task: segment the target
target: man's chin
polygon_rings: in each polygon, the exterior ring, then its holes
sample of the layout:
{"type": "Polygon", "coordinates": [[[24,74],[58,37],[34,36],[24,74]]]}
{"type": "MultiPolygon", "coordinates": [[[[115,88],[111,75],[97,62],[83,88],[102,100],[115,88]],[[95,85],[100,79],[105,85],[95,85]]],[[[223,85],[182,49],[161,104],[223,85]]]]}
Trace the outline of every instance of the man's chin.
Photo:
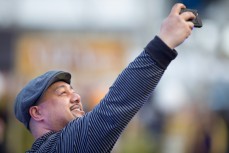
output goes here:
{"type": "Polygon", "coordinates": [[[76,119],[77,118],[83,117],[85,114],[85,112],[83,111],[79,111],[81,112],[73,113],[73,115],[76,119]]]}

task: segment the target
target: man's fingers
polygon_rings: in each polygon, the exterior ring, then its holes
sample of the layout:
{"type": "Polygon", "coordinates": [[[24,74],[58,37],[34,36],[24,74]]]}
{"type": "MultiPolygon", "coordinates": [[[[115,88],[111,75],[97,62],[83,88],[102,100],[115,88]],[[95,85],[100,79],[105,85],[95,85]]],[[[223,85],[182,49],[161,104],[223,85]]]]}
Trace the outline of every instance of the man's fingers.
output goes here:
{"type": "Polygon", "coordinates": [[[180,12],[182,8],[186,8],[186,6],[185,5],[181,3],[178,3],[174,5],[171,11],[171,14],[180,14],[180,12]]]}
{"type": "Polygon", "coordinates": [[[180,15],[185,21],[192,20],[196,18],[195,14],[194,14],[191,12],[184,12],[181,14],[180,15]]]}
{"type": "Polygon", "coordinates": [[[194,28],[194,23],[190,21],[186,23],[188,24],[188,25],[191,30],[194,28]]]}

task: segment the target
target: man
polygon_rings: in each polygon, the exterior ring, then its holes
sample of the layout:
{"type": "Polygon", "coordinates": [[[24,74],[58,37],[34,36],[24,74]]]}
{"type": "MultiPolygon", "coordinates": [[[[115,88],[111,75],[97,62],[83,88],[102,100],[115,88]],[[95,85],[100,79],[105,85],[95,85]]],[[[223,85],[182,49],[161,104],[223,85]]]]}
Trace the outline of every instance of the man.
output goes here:
{"type": "Polygon", "coordinates": [[[146,101],[158,83],[169,63],[176,57],[177,53],[174,48],[181,44],[191,33],[194,26],[189,20],[195,18],[195,15],[190,12],[180,13],[181,8],[185,8],[184,4],[179,4],[174,5],[168,17],[164,20],[159,33],[145,48],[141,54],[132,62],[128,66],[118,77],[106,95],[96,107],[92,111],[85,114],[82,105],[80,96],[74,90],[70,85],[71,73],[60,71],[50,71],[34,79],[27,84],[16,97],[15,104],[15,116],[23,123],[36,139],[32,147],[28,152],[45,153],[96,153],[107,153],[111,151],[115,143],[123,130],[129,122],[146,101]]]}

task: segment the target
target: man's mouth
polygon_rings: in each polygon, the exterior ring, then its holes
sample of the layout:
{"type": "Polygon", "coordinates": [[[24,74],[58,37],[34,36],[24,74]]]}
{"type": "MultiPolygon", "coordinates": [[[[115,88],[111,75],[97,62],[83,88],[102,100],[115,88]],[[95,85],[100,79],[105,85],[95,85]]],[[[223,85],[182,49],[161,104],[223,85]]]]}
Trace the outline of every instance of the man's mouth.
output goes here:
{"type": "Polygon", "coordinates": [[[82,108],[81,105],[76,104],[70,107],[70,111],[72,112],[75,117],[83,117],[81,116],[85,115],[85,113],[82,108]]]}
{"type": "Polygon", "coordinates": [[[70,107],[71,112],[72,111],[75,110],[82,111],[81,107],[79,107],[81,106],[76,104],[70,107]]]}

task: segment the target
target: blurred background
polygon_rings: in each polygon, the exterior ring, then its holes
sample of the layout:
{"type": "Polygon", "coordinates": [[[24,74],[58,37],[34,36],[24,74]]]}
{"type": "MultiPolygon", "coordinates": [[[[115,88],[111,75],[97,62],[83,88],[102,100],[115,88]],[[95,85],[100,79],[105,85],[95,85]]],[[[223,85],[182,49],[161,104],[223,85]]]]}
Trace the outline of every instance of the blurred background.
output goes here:
{"type": "Polygon", "coordinates": [[[229,22],[228,17],[229,0],[223,0],[117,0],[113,1],[101,0],[19,0],[0,0],[0,153],[21,153],[29,149],[34,141],[30,133],[14,118],[13,105],[16,94],[30,79],[47,71],[60,69],[71,72],[73,76],[72,85],[81,96],[86,111],[90,111],[101,99],[122,69],[142,51],[147,44],[157,33],[163,20],[169,13],[172,6],[177,2],[182,2],[189,8],[198,10],[204,26],[200,29],[195,28],[192,35],[181,46],[176,49],[179,53],[177,59],[171,63],[149,101],[134,118],[127,127],[113,149],[112,153],[229,153],[229,130],[229,40],[229,22]]]}

